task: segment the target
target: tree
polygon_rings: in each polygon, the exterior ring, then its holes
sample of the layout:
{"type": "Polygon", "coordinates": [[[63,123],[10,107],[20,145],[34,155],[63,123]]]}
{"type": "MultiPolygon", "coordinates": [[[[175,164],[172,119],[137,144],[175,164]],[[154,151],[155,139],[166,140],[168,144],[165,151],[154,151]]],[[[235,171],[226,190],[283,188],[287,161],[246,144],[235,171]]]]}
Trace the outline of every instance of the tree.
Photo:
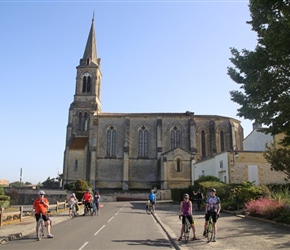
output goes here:
{"type": "Polygon", "coordinates": [[[238,116],[243,117],[246,119],[254,120],[267,126],[267,127],[260,130],[273,135],[283,133],[287,136],[283,139],[283,145],[290,145],[290,48],[290,0],[250,0],[249,6],[252,20],[247,22],[257,34],[258,38],[258,42],[254,52],[244,49],[240,52],[235,48],[231,48],[232,58],[229,59],[235,67],[228,67],[228,73],[232,80],[241,85],[239,91],[236,90],[230,91],[231,100],[241,106],[238,110],[238,116]]]}
{"type": "Polygon", "coordinates": [[[285,173],[287,177],[284,179],[289,180],[290,178],[290,148],[288,147],[284,147],[276,148],[274,144],[273,143],[269,145],[266,145],[266,151],[263,153],[265,158],[271,165],[271,170],[281,171],[285,173]]]}

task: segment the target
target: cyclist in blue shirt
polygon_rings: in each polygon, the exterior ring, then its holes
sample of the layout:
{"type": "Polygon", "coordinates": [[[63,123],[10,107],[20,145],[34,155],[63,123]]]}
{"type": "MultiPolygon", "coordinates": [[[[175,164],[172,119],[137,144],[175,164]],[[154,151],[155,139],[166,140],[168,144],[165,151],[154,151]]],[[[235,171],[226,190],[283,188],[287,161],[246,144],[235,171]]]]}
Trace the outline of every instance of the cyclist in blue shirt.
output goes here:
{"type": "Polygon", "coordinates": [[[155,208],[156,196],[154,192],[154,190],[151,190],[150,194],[148,196],[147,208],[151,203],[152,207],[153,212],[155,212],[155,208]]]}

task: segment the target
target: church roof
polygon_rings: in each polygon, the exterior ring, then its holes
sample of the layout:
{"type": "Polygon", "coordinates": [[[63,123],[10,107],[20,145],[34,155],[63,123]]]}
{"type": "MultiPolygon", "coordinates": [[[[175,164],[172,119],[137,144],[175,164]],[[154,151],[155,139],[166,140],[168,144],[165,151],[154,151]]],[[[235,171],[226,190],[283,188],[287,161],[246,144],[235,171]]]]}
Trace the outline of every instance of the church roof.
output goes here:
{"type": "Polygon", "coordinates": [[[82,62],[85,63],[87,59],[90,59],[92,63],[99,65],[98,64],[97,54],[96,41],[95,33],[94,22],[94,15],[92,21],[92,22],[89,34],[87,41],[86,46],[83,57],[82,62]]]}
{"type": "Polygon", "coordinates": [[[87,137],[77,137],[73,138],[73,140],[69,147],[70,149],[77,150],[84,149],[87,143],[88,139],[87,137]]]}

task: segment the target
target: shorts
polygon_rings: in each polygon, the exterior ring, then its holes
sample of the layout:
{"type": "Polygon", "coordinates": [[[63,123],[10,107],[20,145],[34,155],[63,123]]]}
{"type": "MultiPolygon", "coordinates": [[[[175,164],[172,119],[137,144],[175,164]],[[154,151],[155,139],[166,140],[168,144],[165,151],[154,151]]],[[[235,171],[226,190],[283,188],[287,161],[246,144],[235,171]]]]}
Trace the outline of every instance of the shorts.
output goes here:
{"type": "Polygon", "coordinates": [[[185,219],[186,217],[191,225],[193,224],[193,219],[192,215],[183,215],[182,218],[182,224],[185,224],[185,219]]]}
{"type": "Polygon", "coordinates": [[[153,201],[149,200],[151,205],[155,205],[155,201],[153,201]]]}
{"type": "Polygon", "coordinates": [[[205,216],[205,220],[208,221],[209,221],[210,214],[212,217],[212,219],[214,223],[216,222],[218,217],[217,216],[217,212],[210,212],[208,211],[205,216]]]}
{"type": "MultiPolygon", "coordinates": [[[[43,214],[42,217],[44,221],[45,221],[49,220],[48,216],[47,216],[43,214]]],[[[36,221],[38,222],[40,218],[40,214],[35,214],[36,221]]]]}
{"type": "Polygon", "coordinates": [[[89,208],[90,210],[92,207],[92,203],[90,202],[85,201],[85,206],[89,208]]]}

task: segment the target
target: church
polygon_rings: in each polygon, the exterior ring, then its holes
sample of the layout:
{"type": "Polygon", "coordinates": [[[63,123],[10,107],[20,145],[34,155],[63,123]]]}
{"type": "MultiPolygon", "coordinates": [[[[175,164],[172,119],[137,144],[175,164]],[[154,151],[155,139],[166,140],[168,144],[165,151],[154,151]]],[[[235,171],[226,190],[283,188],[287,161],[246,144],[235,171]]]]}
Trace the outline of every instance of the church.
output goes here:
{"type": "Polygon", "coordinates": [[[162,189],[185,188],[192,184],[195,179],[193,175],[193,164],[212,157],[218,153],[231,150],[235,147],[243,150],[243,129],[239,120],[233,118],[214,115],[198,115],[190,111],[179,113],[110,113],[102,111],[100,98],[102,78],[101,65],[101,60],[97,55],[95,31],[93,18],[83,56],[77,68],[74,99],[69,108],[63,171],[64,184],[81,179],[88,181],[93,188],[125,190],[146,190],[154,188],[162,189]]]}

